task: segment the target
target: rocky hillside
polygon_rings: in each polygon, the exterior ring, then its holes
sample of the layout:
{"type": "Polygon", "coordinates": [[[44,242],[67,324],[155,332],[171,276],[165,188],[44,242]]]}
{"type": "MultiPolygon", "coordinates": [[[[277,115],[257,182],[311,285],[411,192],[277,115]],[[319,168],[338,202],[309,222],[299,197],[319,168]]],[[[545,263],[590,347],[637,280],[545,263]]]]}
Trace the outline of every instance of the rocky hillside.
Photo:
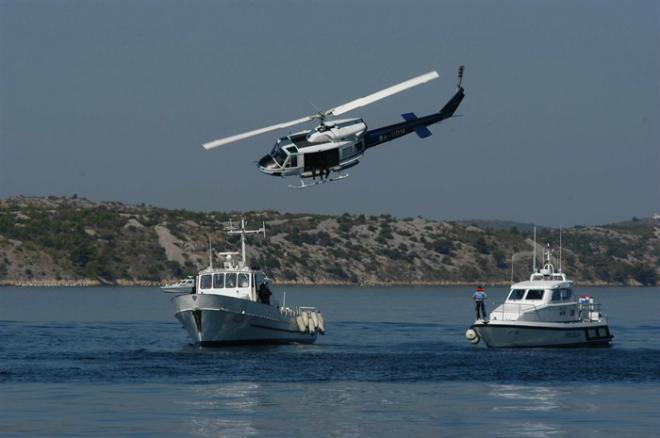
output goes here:
{"type": "MultiPolygon", "coordinates": [[[[395,219],[389,216],[291,214],[263,211],[242,214],[253,227],[266,223],[267,237],[251,236],[248,255],[253,266],[259,266],[280,283],[371,284],[459,284],[481,282],[488,284],[508,284],[511,277],[511,259],[514,252],[514,280],[529,276],[532,251],[531,233],[513,226],[489,225],[487,221],[464,223],[428,220],[420,218],[395,219]]],[[[238,250],[239,238],[225,236],[223,228],[228,219],[241,217],[237,212],[196,212],[112,203],[98,203],[79,198],[38,198],[16,197],[0,200],[0,284],[156,284],[195,272],[208,264],[208,238],[217,251],[238,250]]],[[[565,229],[563,235],[563,264],[566,272],[580,284],[612,284],[655,285],[660,271],[660,220],[635,219],[626,223],[565,229]]],[[[543,227],[538,233],[539,255],[546,241],[558,247],[558,231],[543,227]]]]}

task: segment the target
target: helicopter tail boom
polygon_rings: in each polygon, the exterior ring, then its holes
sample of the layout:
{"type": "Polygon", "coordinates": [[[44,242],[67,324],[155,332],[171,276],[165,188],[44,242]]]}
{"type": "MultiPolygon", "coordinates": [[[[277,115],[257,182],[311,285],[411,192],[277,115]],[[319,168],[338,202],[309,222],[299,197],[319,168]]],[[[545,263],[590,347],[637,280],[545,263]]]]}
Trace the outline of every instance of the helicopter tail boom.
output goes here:
{"type": "MultiPolygon", "coordinates": [[[[432,135],[432,132],[425,126],[421,126],[414,129],[415,133],[417,134],[419,138],[424,138],[428,137],[432,135]]],[[[402,114],[402,117],[407,121],[413,121],[418,119],[416,115],[413,112],[409,113],[402,114]]]]}
{"type": "Polygon", "coordinates": [[[455,112],[465,96],[463,87],[459,85],[458,89],[454,95],[443,107],[438,113],[442,117],[440,120],[447,118],[452,117],[455,112]]]}
{"type": "Polygon", "coordinates": [[[414,132],[421,138],[426,138],[432,134],[427,127],[453,116],[465,96],[463,87],[460,86],[456,92],[440,111],[419,118],[413,113],[406,113],[401,115],[406,121],[367,131],[364,137],[364,143],[365,149],[370,148],[408,134],[414,132]]]}

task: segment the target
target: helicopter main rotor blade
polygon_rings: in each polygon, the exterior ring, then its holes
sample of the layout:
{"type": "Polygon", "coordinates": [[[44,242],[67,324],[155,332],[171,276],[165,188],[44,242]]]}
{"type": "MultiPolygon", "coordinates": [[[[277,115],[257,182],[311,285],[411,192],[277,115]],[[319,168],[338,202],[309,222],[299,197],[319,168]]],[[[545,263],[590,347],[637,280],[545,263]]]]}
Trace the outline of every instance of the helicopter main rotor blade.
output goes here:
{"type": "Polygon", "coordinates": [[[293,121],[285,122],[251,131],[219,139],[203,144],[203,147],[208,150],[227,144],[272,131],[292,126],[310,121],[318,117],[315,115],[313,116],[307,116],[293,121]]]}
{"type": "Polygon", "coordinates": [[[269,132],[307,122],[313,120],[320,119],[322,123],[325,117],[337,116],[361,107],[375,102],[382,99],[435,79],[439,77],[436,71],[431,72],[421,75],[366,96],[322,112],[295,120],[281,123],[224,138],[219,139],[203,144],[203,147],[208,150],[234,142],[269,132]]]}
{"type": "Polygon", "coordinates": [[[324,114],[327,116],[337,116],[377,101],[400,92],[435,79],[439,77],[437,71],[431,71],[431,72],[421,75],[395,85],[379,91],[328,110],[324,114]]]}

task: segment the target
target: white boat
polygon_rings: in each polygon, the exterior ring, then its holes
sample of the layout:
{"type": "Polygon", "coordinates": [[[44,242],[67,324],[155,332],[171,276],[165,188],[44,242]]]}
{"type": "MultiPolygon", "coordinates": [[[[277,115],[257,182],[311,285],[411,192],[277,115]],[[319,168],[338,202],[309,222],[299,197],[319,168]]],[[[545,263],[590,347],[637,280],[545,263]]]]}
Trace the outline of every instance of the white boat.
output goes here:
{"type": "Polygon", "coordinates": [[[191,293],[195,284],[195,276],[189,276],[184,279],[172,284],[166,285],[160,288],[162,291],[168,293],[191,293]]]}
{"type": "Polygon", "coordinates": [[[270,305],[270,299],[259,295],[259,288],[266,278],[263,272],[251,269],[246,263],[245,234],[265,232],[265,228],[250,231],[245,229],[245,222],[241,219],[241,226],[239,230],[229,225],[228,234],[241,234],[242,260],[236,260],[231,257],[239,253],[217,253],[225,257],[222,268],[214,268],[210,255],[210,265],[196,276],[193,292],[176,296],[172,300],[176,307],[176,317],[183,325],[195,343],[204,346],[215,346],[237,344],[312,343],[316,341],[318,334],[325,334],[325,324],[323,316],[316,308],[310,307],[289,308],[276,302],[270,305]]]}
{"type": "Polygon", "coordinates": [[[600,312],[600,304],[596,304],[590,295],[575,296],[574,285],[560,270],[556,273],[550,261],[550,250],[545,252],[546,260],[543,269],[534,272],[528,281],[513,284],[505,302],[493,310],[487,319],[478,319],[466,332],[466,338],[475,345],[482,339],[488,347],[568,347],[609,345],[613,338],[609,328],[606,316],[600,312]]]}

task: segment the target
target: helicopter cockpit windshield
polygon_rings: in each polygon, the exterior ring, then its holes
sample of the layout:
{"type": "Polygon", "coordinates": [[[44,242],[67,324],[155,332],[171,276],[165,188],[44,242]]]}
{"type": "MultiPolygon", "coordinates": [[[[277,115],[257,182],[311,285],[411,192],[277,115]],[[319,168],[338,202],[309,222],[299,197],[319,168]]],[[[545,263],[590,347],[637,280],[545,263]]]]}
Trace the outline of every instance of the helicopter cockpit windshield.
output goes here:
{"type": "Polygon", "coordinates": [[[288,156],[287,152],[282,147],[286,146],[292,142],[286,137],[279,139],[274,146],[270,154],[277,163],[281,168],[283,166],[288,156]]]}

